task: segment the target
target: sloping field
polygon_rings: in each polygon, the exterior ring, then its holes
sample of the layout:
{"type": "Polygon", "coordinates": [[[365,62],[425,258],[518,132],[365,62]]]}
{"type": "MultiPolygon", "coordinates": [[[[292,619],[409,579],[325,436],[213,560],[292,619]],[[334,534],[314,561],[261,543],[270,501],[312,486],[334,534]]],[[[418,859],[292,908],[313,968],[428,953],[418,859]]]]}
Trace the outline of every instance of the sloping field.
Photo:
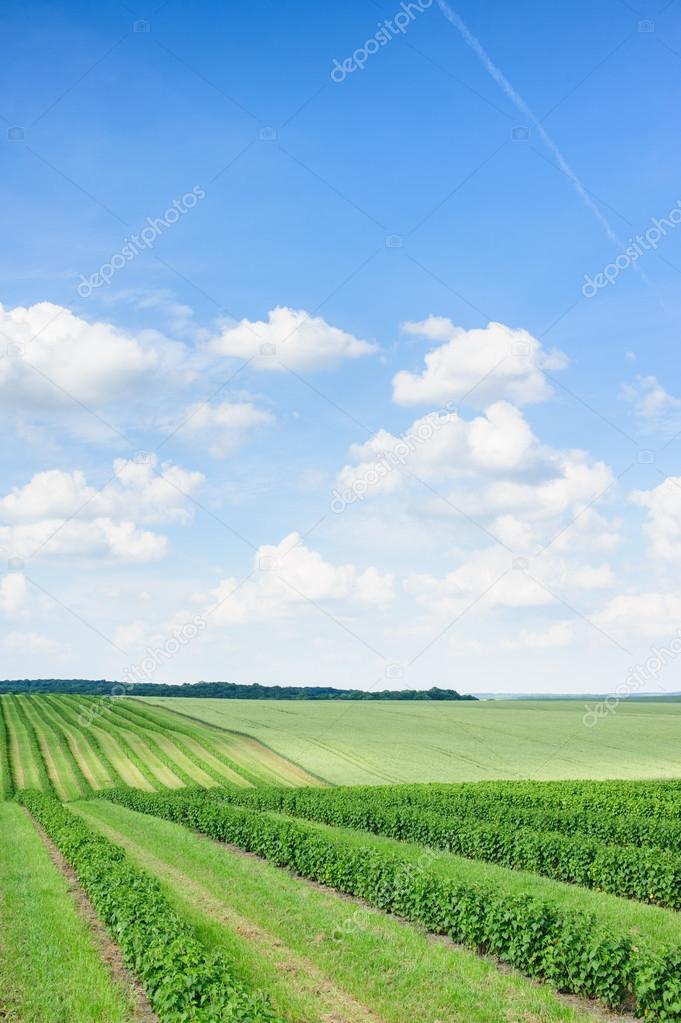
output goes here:
{"type": "Polygon", "coordinates": [[[0,1019],[20,1023],[132,1023],[138,1018],[124,987],[114,982],[85,922],[78,914],[66,880],[52,862],[28,816],[19,806],[5,802],[0,804],[0,990],[0,1019]]]}
{"type": "Polygon", "coordinates": [[[299,1023],[339,1022],[348,1023],[411,1023],[415,1020],[438,1020],[442,1023],[489,1023],[531,1021],[576,1023],[600,1018],[598,1013],[563,1000],[548,988],[538,987],[513,971],[500,972],[494,963],[448,943],[433,943],[419,928],[401,923],[378,911],[353,905],[332,892],[319,890],[268,863],[206,841],[181,826],[140,814],[99,800],[75,804],[75,810],[106,837],[125,848],[136,864],[161,880],[164,893],[177,911],[187,917],[209,947],[226,953],[240,965],[243,981],[263,985],[284,1018],[299,1023]]]}
{"type": "Polygon", "coordinates": [[[254,739],[132,700],[53,695],[4,695],[0,697],[2,757],[0,761],[0,784],[7,793],[11,787],[53,790],[61,800],[70,801],[111,786],[125,784],[148,791],[196,786],[208,787],[228,784],[247,787],[264,784],[292,785],[319,784],[317,779],[254,739]]]}
{"type": "Polygon", "coordinates": [[[232,731],[243,732],[331,784],[378,784],[420,781],[471,781],[488,779],[643,778],[681,777],[681,704],[625,701],[591,728],[582,723],[586,706],[578,701],[499,701],[444,703],[258,701],[180,698],[149,698],[139,702],[153,704],[232,731]]]}

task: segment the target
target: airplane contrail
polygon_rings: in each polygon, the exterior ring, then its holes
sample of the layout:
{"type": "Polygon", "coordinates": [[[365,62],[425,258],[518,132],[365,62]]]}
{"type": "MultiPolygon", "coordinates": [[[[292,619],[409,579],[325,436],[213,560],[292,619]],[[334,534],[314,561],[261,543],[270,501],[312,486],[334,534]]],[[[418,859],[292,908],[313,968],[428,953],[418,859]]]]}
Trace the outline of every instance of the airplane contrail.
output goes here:
{"type": "MultiPolygon", "coordinates": [[[[498,84],[514,105],[534,126],[543,141],[556,160],[560,168],[571,182],[576,192],[604,229],[609,239],[624,250],[626,243],[619,237],[587,191],[577,175],[568,164],[558,147],[529,106],[491,59],[477,38],[473,35],[460,17],[445,0],[437,0],[438,5],[444,15],[459,31],[467,44],[478,57],[494,81],[498,84]]],[[[647,283],[650,283],[643,270],[634,262],[635,268],[647,283]]]]}

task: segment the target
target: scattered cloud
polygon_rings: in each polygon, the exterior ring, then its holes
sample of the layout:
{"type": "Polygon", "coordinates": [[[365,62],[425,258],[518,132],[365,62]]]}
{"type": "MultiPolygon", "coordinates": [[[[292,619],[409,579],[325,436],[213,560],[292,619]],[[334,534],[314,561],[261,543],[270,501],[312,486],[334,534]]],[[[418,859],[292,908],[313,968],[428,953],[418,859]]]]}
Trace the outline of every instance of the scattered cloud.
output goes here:
{"type": "Polygon", "coordinates": [[[225,326],[220,336],[210,342],[209,349],[216,354],[250,360],[250,366],[256,370],[284,372],[288,368],[303,371],[313,371],[333,368],[345,359],[355,359],[376,352],[376,346],[328,323],[324,319],[301,310],[294,310],[284,306],[278,306],[269,312],[267,321],[251,321],[244,318],[235,326],[225,326]]]}
{"type": "Polygon", "coordinates": [[[674,413],[681,409],[681,400],[669,394],[659,382],[655,376],[638,376],[634,384],[624,384],[620,391],[620,397],[633,405],[634,415],[648,425],[660,425],[674,413]]]}
{"type": "Polygon", "coordinates": [[[24,610],[28,602],[28,583],[22,572],[11,572],[0,579],[0,612],[10,617],[16,616],[24,610]]]}
{"type": "Polygon", "coordinates": [[[656,592],[635,592],[614,597],[602,610],[592,617],[601,628],[628,634],[640,634],[646,636],[671,636],[677,634],[681,620],[681,593],[673,592],[656,592]]]}
{"type": "Polygon", "coordinates": [[[400,405],[417,405],[457,402],[481,409],[498,400],[506,400],[519,405],[533,404],[547,400],[553,392],[543,371],[563,369],[567,358],[557,351],[546,352],[540,342],[526,330],[510,328],[500,323],[490,322],[487,327],[468,330],[456,326],[447,318],[430,316],[425,321],[404,323],[403,331],[440,343],[425,356],[425,369],[420,373],[399,371],[393,379],[393,400],[400,405]]]}
{"type": "Polygon", "coordinates": [[[48,302],[41,302],[32,306],[6,309],[0,305],[0,393],[6,406],[23,408],[27,405],[48,408],[78,404],[95,407],[129,398],[131,390],[138,389],[156,374],[166,371],[177,359],[181,347],[152,330],[130,333],[104,322],[88,322],[67,308],[48,302]]]}
{"type": "Polygon", "coordinates": [[[647,509],[647,520],[644,526],[644,530],[649,540],[651,553],[656,559],[677,561],[681,560],[681,477],[668,476],[661,484],[650,490],[637,490],[630,495],[633,503],[647,509]]]}
{"type": "Polygon", "coordinates": [[[81,471],[48,470],[37,474],[24,486],[17,488],[0,500],[0,540],[13,557],[58,556],[111,557],[125,561],[151,561],[163,557],[167,550],[167,539],[151,531],[139,529],[137,524],[186,523],[192,518],[188,504],[192,493],[203,480],[202,474],[185,470],[170,463],[159,465],[155,456],[145,456],[143,461],[118,459],[114,462],[112,477],[99,489],[89,484],[81,471]]]}
{"type": "Polygon", "coordinates": [[[338,602],[380,606],[390,603],[394,595],[394,576],[383,574],[373,567],[361,571],[351,564],[334,564],[325,560],[320,553],[305,546],[299,533],[293,532],[276,545],[262,545],[256,553],[251,572],[245,580],[226,578],[211,592],[210,603],[204,613],[210,621],[224,625],[239,625],[291,616],[318,603],[338,602]]]}
{"type": "Polygon", "coordinates": [[[208,450],[213,457],[222,458],[229,456],[246,442],[257,427],[274,424],[275,420],[273,415],[250,402],[225,402],[215,405],[204,403],[191,406],[183,414],[181,427],[176,432],[181,439],[194,441],[206,445],[208,450]]]}

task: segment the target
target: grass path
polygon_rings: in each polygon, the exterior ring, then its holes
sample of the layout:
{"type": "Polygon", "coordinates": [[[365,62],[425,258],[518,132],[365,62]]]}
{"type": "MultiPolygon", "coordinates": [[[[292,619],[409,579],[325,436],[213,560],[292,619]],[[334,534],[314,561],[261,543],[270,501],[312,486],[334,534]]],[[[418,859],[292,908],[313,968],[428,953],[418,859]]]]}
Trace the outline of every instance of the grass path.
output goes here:
{"type": "Polygon", "coordinates": [[[88,784],[74,756],[62,731],[43,711],[43,701],[36,701],[32,698],[18,696],[19,700],[26,716],[35,730],[50,779],[60,800],[71,800],[81,798],[88,794],[88,784]]]}
{"type": "Polygon", "coordinates": [[[292,1023],[341,1023],[368,1020],[396,1023],[435,1021],[442,1023],[576,1023],[615,1018],[585,1003],[564,999],[549,989],[445,941],[431,939],[418,928],[317,887],[267,863],[211,842],[180,826],[102,801],[89,801],[72,805],[95,827],[126,848],[134,860],[161,879],[172,902],[197,927],[203,940],[230,953],[240,965],[245,980],[257,978],[292,1023]]]}
{"type": "Polygon", "coordinates": [[[88,925],[77,912],[66,881],[54,865],[28,816],[15,803],[0,803],[0,987],[0,1020],[16,1023],[131,1023],[137,1018],[130,995],[112,979],[88,925]]]}
{"type": "Polygon", "coordinates": [[[1,695],[6,724],[10,737],[10,754],[13,774],[17,788],[30,787],[43,789],[43,769],[39,759],[39,751],[33,746],[30,733],[19,711],[15,696],[1,695]]]}
{"type": "Polygon", "coordinates": [[[88,734],[88,730],[73,724],[71,718],[64,713],[61,701],[52,702],[53,697],[48,697],[43,704],[43,711],[47,719],[62,730],[71,748],[75,759],[84,775],[87,782],[93,789],[97,790],[120,783],[120,780],[104,761],[100,752],[94,746],[91,738],[88,734]]]}

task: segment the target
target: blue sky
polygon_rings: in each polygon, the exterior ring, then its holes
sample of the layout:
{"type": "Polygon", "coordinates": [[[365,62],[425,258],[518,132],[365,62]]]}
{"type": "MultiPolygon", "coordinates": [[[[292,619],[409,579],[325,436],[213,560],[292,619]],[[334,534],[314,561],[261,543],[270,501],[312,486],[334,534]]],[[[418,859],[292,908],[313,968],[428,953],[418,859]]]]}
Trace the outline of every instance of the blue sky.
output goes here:
{"type": "Polygon", "coordinates": [[[325,683],[368,687],[450,685],[469,691],[601,691],[629,685],[632,668],[649,665],[638,692],[681,689],[673,642],[681,622],[681,476],[677,476],[681,403],[677,374],[681,245],[676,118],[681,78],[681,22],[677,2],[534,5],[355,2],[328,5],[259,3],[132,6],[127,3],[5,5],[0,123],[2,217],[0,379],[6,442],[0,461],[0,675],[325,683]],[[633,259],[625,253],[636,234],[646,239],[633,259]],[[648,663],[662,646],[663,671],[648,663]]]}

